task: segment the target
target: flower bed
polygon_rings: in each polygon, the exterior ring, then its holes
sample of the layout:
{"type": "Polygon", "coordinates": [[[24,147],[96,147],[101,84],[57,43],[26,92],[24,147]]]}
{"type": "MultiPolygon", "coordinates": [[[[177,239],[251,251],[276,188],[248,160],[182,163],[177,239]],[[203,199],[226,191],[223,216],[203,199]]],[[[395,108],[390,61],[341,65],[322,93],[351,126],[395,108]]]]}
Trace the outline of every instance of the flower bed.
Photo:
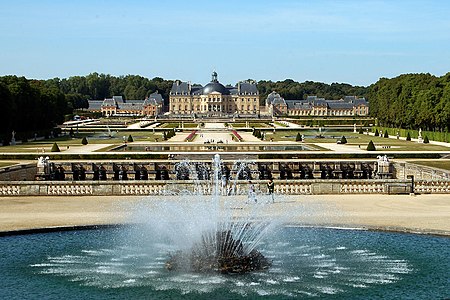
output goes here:
{"type": "Polygon", "coordinates": [[[186,137],[185,141],[187,142],[191,142],[195,139],[197,131],[198,130],[194,130],[186,137]]]}
{"type": "Polygon", "coordinates": [[[236,140],[240,142],[243,141],[242,137],[240,136],[236,130],[231,130],[231,132],[234,138],[238,139],[236,140]]]}

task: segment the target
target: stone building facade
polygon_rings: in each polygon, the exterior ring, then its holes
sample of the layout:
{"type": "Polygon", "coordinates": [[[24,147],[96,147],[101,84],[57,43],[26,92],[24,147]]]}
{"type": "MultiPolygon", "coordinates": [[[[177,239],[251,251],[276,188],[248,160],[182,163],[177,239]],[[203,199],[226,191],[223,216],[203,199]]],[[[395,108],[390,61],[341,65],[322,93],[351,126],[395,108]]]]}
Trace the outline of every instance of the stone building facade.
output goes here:
{"type": "Polygon", "coordinates": [[[121,96],[115,96],[102,100],[88,100],[89,106],[88,110],[95,112],[101,112],[103,116],[119,116],[123,115],[134,116],[155,116],[163,113],[163,100],[162,95],[156,92],[149,95],[146,99],[142,100],[126,100],[121,96]]]}
{"type": "Polygon", "coordinates": [[[169,104],[169,111],[171,114],[178,115],[201,114],[218,116],[236,114],[248,114],[254,115],[259,114],[260,110],[259,103],[259,93],[257,89],[256,82],[251,80],[239,82],[234,86],[227,85],[227,86],[222,85],[218,80],[216,72],[213,72],[211,82],[204,86],[193,84],[187,82],[175,81],[170,92],[169,104]]]}
{"type": "Polygon", "coordinates": [[[308,96],[306,100],[286,100],[277,93],[273,92],[268,95],[265,103],[267,111],[272,115],[307,116],[368,116],[369,112],[369,108],[368,103],[365,98],[359,98],[355,96],[345,96],[344,98],[337,100],[326,100],[323,98],[319,98],[316,96],[308,96]]]}

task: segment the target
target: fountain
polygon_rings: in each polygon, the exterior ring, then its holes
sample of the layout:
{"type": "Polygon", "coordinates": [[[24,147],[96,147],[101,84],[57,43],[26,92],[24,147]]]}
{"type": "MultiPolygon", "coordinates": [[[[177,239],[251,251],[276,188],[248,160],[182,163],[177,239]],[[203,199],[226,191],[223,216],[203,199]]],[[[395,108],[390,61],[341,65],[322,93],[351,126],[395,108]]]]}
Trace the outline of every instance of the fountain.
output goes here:
{"type": "MultiPolygon", "coordinates": [[[[255,220],[251,221],[247,219],[242,220],[238,220],[227,218],[221,218],[219,217],[216,221],[211,223],[212,226],[201,233],[200,239],[193,242],[192,246],[185,251],[178,251],[174,254],[172,254],[166,264],[167,270],[177,270],[181,269],[190,271],[199,272],[242,273],[263,270],[269,268],[272,263],[261,253],[255,249],[258,240],[262,237],[261,234],[265,232],[270,223],[255,220]]],[[[213,187],[212,204],[216,215],[220,213],[219,199],[220,189],[219,183],[222,177],[222,167],[219,154],[215,154],[213,161],[213,187]]],[[[177,178],[188,177],[187,171],[193,168],[186,167],[186,162],[176,166],[177,174],[177,178]]],[[[244,164],[240,164],[241,168],[245,168],[244,164]]]]}
{"type": "MultiPolygon", "coordinates": [[[[263,297],[274,299],[305,298],[305,297],[347,299],[382,298],[448,298],[448,279],[450,239],[435,236],[377,232],[354,229],[318,228],[313,226],[327,224],[323,212],[327,207],[317,206],[305,199],[276,195],[275,204],[265,204],[269,197],[258,192],[258,203],[244,204],[246,196],[238,177],[252,169],[251,162],[237,161],[229,174],[223,167],[220,157],[216,154],[210,171],[206,165],[184,161],[176,168],[194,184],[170,183],[166,190],[174,190],[158,197],[149,197],[122,208],[124,212],[134,211],[127,219],[130,225],[104,229],[52,232],[28,235],[6,236],[0,238],[0,268],[2,272],[2,286],[0,292],[5,299],[36,298],[48,298],[52,296],[69,299],[89,298],[96,299],[126,298],[135,299],[238,299],[263,297]],[[223,175],[229,176],[229,184],[223,184],[223,175]],[[225,187],[230,192],[222,193],[225,187]]],[[[166,176],[169,170],[160,169],[160,176],[166,176]]],[[[313,170],[305,169],[305,177],[313,170]]],[[[103,173],[98,169],[98,178],[103,173]]]]}

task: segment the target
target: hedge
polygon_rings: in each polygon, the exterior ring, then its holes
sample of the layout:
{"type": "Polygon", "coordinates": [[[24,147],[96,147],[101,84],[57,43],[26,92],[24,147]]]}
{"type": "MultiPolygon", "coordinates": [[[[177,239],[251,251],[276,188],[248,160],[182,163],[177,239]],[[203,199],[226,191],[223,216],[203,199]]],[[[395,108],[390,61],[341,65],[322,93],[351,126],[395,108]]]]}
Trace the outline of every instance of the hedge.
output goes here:
{"type": "MultiPolygon", "coordinates": [[[[406,138],[409,132],[411,138],[413,138],[417,139],[419,135],[419,134],[418,130],[404,129],[393,128],[381,127],[372,127],[372,132],[375,132],[381,130],[384,132],[387,131],[389,135],[394,136],[396,136],[398,131],[400,135],[400,136],[406,138]]],[[[427,136],[430,140],[435,141],[446,142],[450,142],[450,132],[428,131],[422,131],[422,137],[427,136]]]]}

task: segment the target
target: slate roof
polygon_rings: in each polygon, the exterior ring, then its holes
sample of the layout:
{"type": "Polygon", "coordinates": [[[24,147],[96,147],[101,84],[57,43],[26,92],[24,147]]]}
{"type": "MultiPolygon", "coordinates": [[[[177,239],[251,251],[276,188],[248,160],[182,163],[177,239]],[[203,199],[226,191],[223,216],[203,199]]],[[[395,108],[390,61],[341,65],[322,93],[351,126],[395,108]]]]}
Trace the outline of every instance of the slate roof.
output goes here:
{"type": "Polygon", "coordinates": [[[368,106],[368,102],[363,98],[358,98],[355,96],[346,96],[342,99],[336,100],[325,100],[324,98],[320,98],[316,96],[308,96],[306,100],[285,100],[289,110],[290,109],[295,109],[310,110],[314,107],[321,106],[326,106],[331,109],[351,109],[356,106],[363,105],[368,106]]]}
{"type": "Polygon", "coordinates": [[[269,104],[275,105],[286,104],[286,102],[279,94],[274,91],[267,96],[266,101],[266,105],[271,105],[269,104]]]}
{"type": "Polygon", "coordinates": [[[157,91],[154,93],[150,94],[148,98],[149,100],[153,100],[156,104],[163,104],[163,100],[164,101],[161,94],[157,93],[159,92],[157,91]]]}
{"type": "Polygon", "coordinates": [[[190,93],[189,86],[188,82],[182,82],[178,80],[176,80],[173,84],[170,93],[170,95],[189,95],[190,93]]]}
{"type": "Polygon", "coordinates": [[[88,100],[88,110],[95,111],[100,111],[102,106],[103,100],[88,100]]]}
{"type": "Polygon", "coordinates": [[[115,100],[113,99],[104,99],[102,104],[102,108],[104,106],[117,106],[117,104],[115,100]]]}
{"type": "Polygon", "coordinates": [[[235,86],[227,85],[225,86],[217,80],[217,74],[214,71],[212,81],[204,86],[197,84],[191,85],[187,82],[183,82],[177,79],[173,84],[169,95],[207,95],[213,92],[218,92],[224,95],[258,95],[259,93],[257,87],[256,82],[252,81],[244,81],[240,82],[235,86]]]}
{"type": "Polygon", "coordinates": [[[256,83],[242,82],[237,84],[240,86],[240,94],[243,95],[255,95],[259,94],[257,88],[256,83]]]}
{"type": "Polygon", "coordinates": [[[149,95],[150,97],[145,100],[124,100],[122,96],[113,96],[112,98],[108,98],[103,100],[88,100],[89,105],[88,109],[92,111],[100,111],[102,107],[107,106],[109,107],[114,106],[119,109],[126,110],[133,110],[137,111],[142,110],[143,106],[150,104],[155,105],[159,105],[163,104],[163,100],[162,95],[156,92],[149,95]]]}

